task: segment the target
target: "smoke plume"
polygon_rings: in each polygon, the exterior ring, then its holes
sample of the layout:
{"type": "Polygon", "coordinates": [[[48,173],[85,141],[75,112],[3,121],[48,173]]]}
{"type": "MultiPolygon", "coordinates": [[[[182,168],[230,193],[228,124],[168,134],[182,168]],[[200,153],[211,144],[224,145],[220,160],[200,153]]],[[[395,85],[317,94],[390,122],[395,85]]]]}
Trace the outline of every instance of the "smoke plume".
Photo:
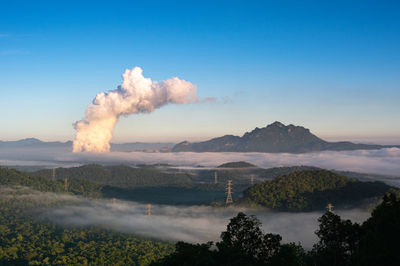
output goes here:
{"type": "Polygon", "coordinates": [[[92,103],[87,108],[85,114],[85,118],[75,123],[76,134],[73,146],[73,152],[80,152],[84,151],[95,152],[108,152],[110,149],[110,142],[112,138],[114,128],[120,116],[138,113],[149,113],[160,107],[169,103],[184,104],[191,102],[198,102],[199,98],[196,95],[196,85],[176,77],[160,82],[153,81],[149,78],[144,78],[141,67],[136,67],[130,70],[128,68],[123,75],[123,82],[116,90],[98,93],[92,103]]]}

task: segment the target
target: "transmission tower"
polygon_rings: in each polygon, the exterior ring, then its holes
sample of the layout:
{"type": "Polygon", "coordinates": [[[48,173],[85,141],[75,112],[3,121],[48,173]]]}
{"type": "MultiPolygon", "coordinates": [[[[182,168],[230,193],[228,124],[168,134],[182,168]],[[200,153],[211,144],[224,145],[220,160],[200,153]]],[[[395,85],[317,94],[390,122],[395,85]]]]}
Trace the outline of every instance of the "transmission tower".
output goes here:
{"type": "Polygon", "coordinates": [[[331,213],[333,213],[333,208],[334,206],[330,203],[329,203],[326,208],[327,208],[327,210],[331,213]]]}
{"type": "Polygon", "coordinates": [[[152,214],[152,209],[151,211],[152,206],[153,205],[149,204],[147,206],[147,216],[151,216],[152,214]]]}
{"type": "Polygon", "coordinates": [[[116,198],[112,198],[113,209],[114,208],[116,207],[116,198]]]}
{"type": "Polygon", "coordinates": [[[218,182],[218,176],[216,170],[214,173],[214,184],[217,184],[218,182]]]}
{"type": "Polygon", "coordinates": [[[52,170],[52,181],[55,181],[56,171],[56,170],[54,167],[52,170]]]}
{"type": "Polygon", "coordinates": [[[232,194],[232,181],[230,180],[228,180],[228,183],[226,187],[226,195],[227,193],[226,204],[228,204],[233,203],[232,194]]]}
{"type": "Polygon", "coordinates": [[[251,175],[250,178],[250,182],[252,186],[254,183],[254,175],[251,175]]]}
{"type": "Polygon", "coordinates": [[[68,192],[68,178],[65,178],[64,181],[65,192],[68,192]]]}

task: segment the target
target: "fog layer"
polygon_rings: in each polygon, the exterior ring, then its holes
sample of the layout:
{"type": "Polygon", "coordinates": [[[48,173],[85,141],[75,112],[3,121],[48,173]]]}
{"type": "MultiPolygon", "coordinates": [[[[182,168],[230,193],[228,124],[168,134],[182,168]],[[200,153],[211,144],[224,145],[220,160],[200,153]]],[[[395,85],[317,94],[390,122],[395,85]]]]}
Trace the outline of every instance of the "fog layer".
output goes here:
{"type": "Polygon", "coordinates": [[[330,151],[300,154],[278,153],[195,153],[191,152],[171,153],[118,152],[111,152],[106,154],[86,153],[73,153],[64,149],[0,149],[0,165],[33,165],[56,166],[64,166],[79,165],[89,163],[118,164],[122,163],[131,165],[143,163],[147,164],[158,163],[165,163],[182,166],[195,166],[200,165],[208,167],[215,167],[223,163],[235,161],[246,161],[265,168],[280,166],[307,165],[328,169],[345,170],[366,173],[372,173],[396,176],[400,176],[400,149],[396,148],[388,148],[379,150],[338,151],[330,151]]]}
{"type": "MultiPolygon", "coordinates": [[[[283,238],[283,242],[301,242],[304,247],[310,249],[317,239],[314,233],[318,226],[317,220],[324,212],[294,213],[286,213],[248,210],[240,208],[183,207],[151,205],[151,216],[147,216],[147,205],[130,202],[92,201],[78,206],[68,206],[47,211],[47,217],[61,225],[72,226],[95,225],[122,232],[132,233],[137,235],[159,239],[175,241],[181,240],[194,243],[210,241],[219,241],[220,233],[225,230],[230,218],[234,216],[240,211],[257,216],[262,222],[264,232],[279,233],[283,238]]],[[[351,210],[340,210],[336,212],[344,218],[349,218],[353,221],[361,222],[368,218],[369,212],[357,209],[351,210]]]]}

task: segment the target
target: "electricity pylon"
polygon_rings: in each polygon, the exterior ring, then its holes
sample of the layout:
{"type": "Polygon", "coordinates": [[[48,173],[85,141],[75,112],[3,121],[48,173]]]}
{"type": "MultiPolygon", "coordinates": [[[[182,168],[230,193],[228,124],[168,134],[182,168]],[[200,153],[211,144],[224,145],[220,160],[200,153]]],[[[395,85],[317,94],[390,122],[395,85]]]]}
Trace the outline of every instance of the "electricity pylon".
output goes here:
{"type": "Polygon", "coordinates": [[[232,187],[231,189],[232,181],[230,180],[228,180],[228,183],[226,187],[226,195],[227,193],[226,204],[228,204],[233,203],[232,194],[232,187]]]}
{"type": "Polygon", "coordinates": [[[68,192],[68,178],[65,178],[64,180],[65,192],[68,192]]]}
{"type": "Polygon", "coordinates": [[[52,181],[55,181],[56,170],[54,167],[52,170],[52,181]]]}
{"type": "Polygon", "coordinates": [[[218,182],[218,178],[216,170],[214,173],[214,184],[217,184],[218,182]]]}
{"type": "Polygon", "coordinates": [[[254,183],[254,175],[251,175],[250,178],[250,182],[252,186],[254,183]]]}

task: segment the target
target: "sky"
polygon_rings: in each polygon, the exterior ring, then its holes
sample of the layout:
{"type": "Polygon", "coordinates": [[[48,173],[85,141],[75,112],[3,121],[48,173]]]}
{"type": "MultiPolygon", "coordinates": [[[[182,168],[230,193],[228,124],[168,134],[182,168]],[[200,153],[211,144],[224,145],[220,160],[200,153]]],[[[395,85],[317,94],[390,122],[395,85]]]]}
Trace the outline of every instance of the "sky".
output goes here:
{"type": "Polygon", "coordinates": [[[144,76],[159,81],[174,77],[189,81],[197,86],[197,93],[201,98],[215,97],[216,101],[179,105],[167,105],[149,114],[135,114],[121,118],[115,129],[113,142],[202,140],[227,134],[241,135],[257,127],[263,127],[275,121],[307,127],[315,134],[328,140],[347,140],[380,143],[400,144],[400,48],[400,2],[392,1],[230,1],[3,1],[0,6],[0,141],[34,137],[44,140],[73,140],[75,132],[73,124],[84,117],[86,107],[99,92],[116,89],[121,83],[123,72],[136,66],[142,67],[144,76]]]}

